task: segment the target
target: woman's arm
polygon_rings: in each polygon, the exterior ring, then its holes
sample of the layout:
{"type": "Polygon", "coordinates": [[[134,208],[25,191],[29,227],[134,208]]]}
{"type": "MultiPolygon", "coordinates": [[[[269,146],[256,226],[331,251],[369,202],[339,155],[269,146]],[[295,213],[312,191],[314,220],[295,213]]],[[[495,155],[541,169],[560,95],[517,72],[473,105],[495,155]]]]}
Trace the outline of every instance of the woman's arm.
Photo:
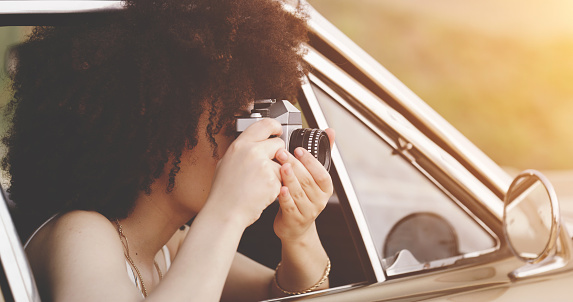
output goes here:
{"type": "MultiPolygon", "coordinates": [[[[155,301],[220,301],[224,284],[234,258],[239,241],[245,228],[257,220],[261,213],[278,195],[281,187],[279,164],[273,161],[278,150],[284,148],[284,143],[279,138],[267,139],[271,136],[279,135],[282,130],[280,124],[270,119],[265,119],[250,126],[230,146],[218,164],[210,194],[179,247],[170,269],[159,283],[150,292],[146,300],[155,301]]],[[[95,212],[74,211],[57,218],[45,232],[49,236],[35,239],[30,249],[34,273],[39,275],[44,297],[52,301],[139,301],[144,300],[140,292],[129,279],[121,242],[118,237],[117,231],[107,218],[95,212]]],[[[146,271],[155,271],[151,262],[146,271]]]]}
{"type": "Polygon", "coordinates": [[[180,294],[178,301],[220,301],[224,284],[234,259],[239,241],[245,228],[258,219],[262,211],[273,201],[280,191],[280,165],[273,161],[278,149],[284,149],[284,143],[278,138],[268,139],[274,135],[280,135],[281,125],[274,120],[264,119],[250,126],[231,144],[218,164],[210,194],[205,204],[195,219],[180,247],[170,269],[163,280],[149,298],[162,297],[171,292],[176,292],[180,294]]]}
{"type": "MultiPolygon", "coordinates": [[[[272,292],[279,295],[301,293],[319,289],[328,288],[329,284],[327,276],[330,269],[330,261],[320,241],[316,228],[315,220],[324,208],[333,192],[332,180],[324,167],[307,151],[302,148],[296,148],[294,157],[286,152],[280,151],[277,157],[282,164],[281,171],[283,186],[279,195],[280,210],[275,220],[274,226],[275,232],[282,242],[282,261],[276,270],[275,280],[272,292]]],[[[330,128],[328,132],[332,143],[334,140],[334,133],[330,128]]]]}
{"type": "MultiPolygon", "coordinates": [[[[330,267],[330,261],[321,243],[316,229],[315,220],[325,206],[333,191],[332,181],[328,173],[320,163],[309,153],[301,148],[295,152],[296,157],[282,150],[278,152],[276,157],[282,165],[281,170],[282,187],[279,196],[280,209],[275,220],[274,226],[275,232],[282,242],[282,262],[275,272],[241,255],[236,257],[227,281],[223,295],[223,301],[251,301],[322,289],[329,287],[328,275],[330,267]]],[[[334,133],[333,129],[327,129],[330,141],[334,143],[334,133]]]]}

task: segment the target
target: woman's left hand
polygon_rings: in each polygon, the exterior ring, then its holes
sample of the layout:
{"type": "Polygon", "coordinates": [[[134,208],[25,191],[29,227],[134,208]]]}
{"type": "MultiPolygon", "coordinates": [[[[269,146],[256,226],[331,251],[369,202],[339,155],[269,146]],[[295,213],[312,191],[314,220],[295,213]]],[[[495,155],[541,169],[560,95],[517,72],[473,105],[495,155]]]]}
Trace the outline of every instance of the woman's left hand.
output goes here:
{"type": "MultiPolygon", "coordinates": [[[[333,187],[332,180],[328,172],[318,160],[306,150],[300,147],[295,150],[294,155],[282,150],[277,152],[276,158],[282,166],[280,170],[283,185],[280,190],[279,199],[280,208],[274,222],[274,229],[276,234],[283,242],[288,241],[296,241],[304,237],[311,228],[315,220],[324,208],[333,192],[333,187]]],[[[325,129],[332,147],[335,135],[332,129],[325,129]]]]}

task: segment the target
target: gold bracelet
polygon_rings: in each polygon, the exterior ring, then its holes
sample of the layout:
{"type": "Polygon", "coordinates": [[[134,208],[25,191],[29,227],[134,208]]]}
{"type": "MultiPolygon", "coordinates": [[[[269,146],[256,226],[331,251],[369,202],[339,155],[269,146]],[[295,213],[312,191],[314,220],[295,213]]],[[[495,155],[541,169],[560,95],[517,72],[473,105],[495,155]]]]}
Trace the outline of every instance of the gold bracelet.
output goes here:
{"type": "Polygon", "coordinates": [[[288,291],[282,288],[278,283],[277,276],[278,270],[281,265],[280,261],[275,270],[274,281],[274,283],[278,289],[282,291],[284,293],[290,295],[298,295],[310,292],[316,289],[325,282],[328,278],[331,268],[331,263],[330,259],[327,259],[327,264],[323,275],[321,279],[315,284],[309,288],[301,291],[295,292],[288,291]]]}

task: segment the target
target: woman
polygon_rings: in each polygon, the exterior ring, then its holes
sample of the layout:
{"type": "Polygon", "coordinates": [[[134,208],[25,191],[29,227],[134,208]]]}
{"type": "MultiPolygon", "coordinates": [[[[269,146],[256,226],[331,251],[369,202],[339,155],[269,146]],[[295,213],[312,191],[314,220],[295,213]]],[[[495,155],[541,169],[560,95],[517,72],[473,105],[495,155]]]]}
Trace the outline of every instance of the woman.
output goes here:
{"type": "Polygon", "coordinates": [[[16,49],[18,65],[12,75],[13,98],[8,109],[14,123],[3,142],[9,149],[2,166],[10,172],[10,195],[24,218],[47,221],[34,232],[26,247],[42,299],[57,301],[136,301],[144,299],[163,301],[249,301],[327,288],[330,263],[318,237],[314,221],[332,193],[332,182],[326,170],[305,150],[297,149],[294,155],[285,152],[279,123],[268,118],[253,124],[237,137],[233,127],[234,116],[248,111],[256,98],[288,98],[293,96],[305,70],[301,58],[301,46],[306,36],[304,19],[299,12],[288,14],[276,0],[135,0],[126,2],[126,10],[74,26],[36,28],[28,40],[16,49]],[[273,226],[282,243],[282,260],[275,272],[235,252],[241,235],[278,196],[280,208],[273,226]],[[192,227],[180,227],[193,218],[192,227]]]}

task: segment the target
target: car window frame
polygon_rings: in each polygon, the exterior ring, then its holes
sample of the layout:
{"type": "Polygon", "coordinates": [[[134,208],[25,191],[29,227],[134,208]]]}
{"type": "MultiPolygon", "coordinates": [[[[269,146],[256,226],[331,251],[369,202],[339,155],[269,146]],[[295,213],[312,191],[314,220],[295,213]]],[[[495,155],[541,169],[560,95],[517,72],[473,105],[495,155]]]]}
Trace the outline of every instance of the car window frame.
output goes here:
{"type": "Polygon", "coordinates": [[[9,289],[11,293],[3,292],[5,298],[12,298],[16,301],[40,301],[40,297],[38,291],[30,266],[12,220],[8,207],[7,199],[3,190],[0,189],[0,264],[8,284],[8,288],[2,288],[2,291],[9,289]]]}
{"type": "MultiPolygon", "coordinates": [[[[414,147],[419,148],[422,155],[433,152],[433,156],[426,157],[426,170],[429,166],[433,171],[432,175],[439,174],[438,181],[430,179],[436,185],[451,197],[453,201],[479,225],[494,238],[496,244],[493,248],[473,253],[468,253],[454,265],[438,269],[448,269],[483,261],[489,261],[493,258],[502,259],[510,254],[504,238],[498,211],[502,210],[502,204],[498,197],[483,183],[447,152],[439,147],[422,133],[417,133],[427,140],[423,147],[410,137],[403,138],[402,134],[409,131],[420,132],[411,125],[404,127],[398,123],[394,125],[403,128],[392,135],[388,135],[388,129],[394,128],[387,125],[381,125],[380,120],[376,121],[379,116],[373,115],[368,106],[359,101],[354,104],[347,103],[342,105],[364,125],[386,142],[394,149],[400,152],[399,139],[394,140],[389,137],[399,138],[408,143],[414,141],[414,147]],[[445,171],[440,171],[445,167],[450,167],[445,171]],[[447,189],[441,187],[445,182],[447,189]],[[409,127],[408,131],[401,132],[409,127]]],[[[363,240],[362,259],[370,265],[370,275],[372,282],[383,282],[387,279],[392,279],[410,275],[406,274],[388,277],[383,269],[381,274],[382,263],[378,257],[369,237],[369,232],[353,188],[339,153],[335,145],[333,152],[333,166],[337,168],[334,174],[336,189],[345,194],[338,193],[340,199],[348,202],[347,209],[355,222],[354,231],[363,240]]],[[[360,88],[358,94],[384,106],[392,116],[387,120],[396,119],[397,115],[404,121],[408,121],[401,114],[395,111],[357,81],[315,50],[309,45],[305,59],[311,67],[311,72],[307,80],[315,83],[322,78],[338,84],[342,82],[360,88]]],[[[312,116],[314,122],[309,122],[310,127],[328,128],[328,125],[308,81],[302,88],[307,104],[301,103],[305,116],[312,116]]],[[[410,272],[415,275],[435,269],[410,272]]],[[[349,88],[345,93],[353,94],[349,88]]],[[[417,160],[425,156],[416,155],[417,160]]],[[[354,100],[361,99],[354,94],[354,100]]],[[[403,156],[408,161],[408,154],[403,156]]]]}

